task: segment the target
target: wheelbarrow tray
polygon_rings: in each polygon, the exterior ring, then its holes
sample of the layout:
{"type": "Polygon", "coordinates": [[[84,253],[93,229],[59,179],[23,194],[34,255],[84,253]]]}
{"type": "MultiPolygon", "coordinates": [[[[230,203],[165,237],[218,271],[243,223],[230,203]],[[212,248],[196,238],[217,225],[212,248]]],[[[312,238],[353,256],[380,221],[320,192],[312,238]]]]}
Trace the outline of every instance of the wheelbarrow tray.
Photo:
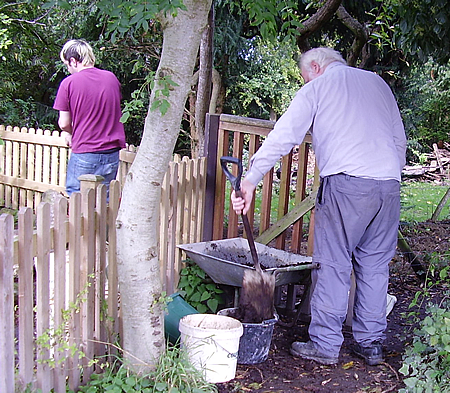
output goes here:
{"type": "MultiPolygon", "coordinates": [[[[228,285],[236,287],[241,287],[244,273],[247,269],[254,270],[252,259],[247,241],[244,237],[179,245],[177,247],[184,251],[186,255],[208,274],[215,283],[228,285]]],[[[260,243],[255,243],[258,256],[261,265],[264,271],[276,275],[276,286],[293,283],[299,283],[306,277],[310,270],[318,267],[318,264],[313,264],[311,257],[291,253],[264,245],[260,243]]]]}

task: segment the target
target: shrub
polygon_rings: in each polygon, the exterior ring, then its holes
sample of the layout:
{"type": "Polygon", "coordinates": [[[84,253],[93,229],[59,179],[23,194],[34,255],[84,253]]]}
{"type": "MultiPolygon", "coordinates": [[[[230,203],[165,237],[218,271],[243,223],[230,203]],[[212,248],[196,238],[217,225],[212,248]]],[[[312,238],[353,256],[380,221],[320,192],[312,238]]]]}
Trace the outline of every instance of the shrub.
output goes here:
{"type": "Polygon", "coordinates": [[[450,301],[448,300],[439,306],[431,304],[427,307],[427,317],[422,321],[420,329],[416,330],[412,345],[406,349],[403,361],[403,365],[399,371],[407,377],[403,380],[407,388],[399,390],[400,393],[413,393],[450,392],[450,301]]]}

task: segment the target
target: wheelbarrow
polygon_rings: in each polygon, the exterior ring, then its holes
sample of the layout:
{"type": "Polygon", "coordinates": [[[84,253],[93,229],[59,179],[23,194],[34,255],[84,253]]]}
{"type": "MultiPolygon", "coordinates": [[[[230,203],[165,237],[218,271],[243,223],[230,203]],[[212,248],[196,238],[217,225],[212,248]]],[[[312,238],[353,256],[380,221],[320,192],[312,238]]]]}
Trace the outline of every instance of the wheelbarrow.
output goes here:
{"type": "MultiPolygon", "coordinates": [[[[232,238],[220,240],[179,245],[177,247],[184,251],[188,257],[194,261],[198,266],[204,270],[215,283],[220,284],[229,285],[235,287],[241,287],[244,273],[246,269],[254,269],[252,257],[246,239],[242,238],[232,238]]],[[[269,247],[263,244],[255,242],[255,244],[261,266],[265,272],[275,274],[276,279],[275,284],[277,286],[301,282],[309,270],[318,268],[320,264],[312,263],[312,257],[304,256],[269,247]]]]}
{"type": "MultiPolygon", "coordinates": [[[[235,307],[238,303],[238,294],[241,287],[245,269],[254,269],[252,258],[246,238],[232,238],[221,240],[178,245],[177,247],[185,252],[187,256],[206,272],[215,283],[235,287],[235,307]]],[[[263,244],[255,242],[256,248],[261,265],[265,272],[275,274],[275,287],[287,284],[303,284],[310,286],[310,270],[320,268],[319,263],[312,263],[312,258],[269,247],[263,244]]],[[[308,297],[308,291],[304,290],[295,316],[289,324],[277,322],[285,326],[294,326],[303,310],[303,306],[308,297]]]]}

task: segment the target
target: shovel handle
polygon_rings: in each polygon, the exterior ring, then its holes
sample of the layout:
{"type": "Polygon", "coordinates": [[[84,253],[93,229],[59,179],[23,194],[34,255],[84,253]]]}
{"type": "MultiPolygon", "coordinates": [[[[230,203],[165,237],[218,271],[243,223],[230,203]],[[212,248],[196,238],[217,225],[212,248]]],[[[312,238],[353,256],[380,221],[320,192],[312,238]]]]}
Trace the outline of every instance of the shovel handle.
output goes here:
{"type": "MultiPolygon", "coordinates": [[[[227,156],[222,156],[220,159],[222,169],[228,179],[229,179],[237,197],[244,197],[240,188],[240,183],[243,171],[242,161],[238,158],[227,156]],[[228,168],[228,164],[232,164],[237,165],[238,169],[238,173],[236,177],[230,172],[228,168]]],[[[261,272],[261,269],[257,253],[254,239],[253,234],[248,218],[246,214],[241,214],[244,226],[245,231],[247,235],[247,239],[251,253],[255,268],[259,272],[261,272]]]]}
{"type": "Polygon", "coordinates": [[[240,184],[243,171],[242,161],[238,158],[227,156],[222,156],[220,159],[221,166],[224,173],[231,183],[233,189],[234,189],[238,196],[242,196],[240,189],[240,184]],[[228,164],[232,164],[237,165],[238,171],[237,177],[233,175],[228,168],[228,164]]]}

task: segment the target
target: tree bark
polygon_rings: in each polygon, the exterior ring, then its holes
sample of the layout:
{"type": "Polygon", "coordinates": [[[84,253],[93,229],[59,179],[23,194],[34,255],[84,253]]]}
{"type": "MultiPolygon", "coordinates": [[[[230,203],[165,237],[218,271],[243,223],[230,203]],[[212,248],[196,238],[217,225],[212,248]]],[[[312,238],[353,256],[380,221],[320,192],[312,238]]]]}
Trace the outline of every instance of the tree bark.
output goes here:
{"type": "Polygon", "coordinates": [[[349,14],[343,5],[341,4],[337,10],[337,16],[346,27],[350,29],[355,37],[351,48],[346,60],[348,65],[352,66],[356,66],[357,61],[361,54],[363,47],[367,43],[369,35],[367,30],[364,25],[363,25],[349,14]]]}
{"type": "Polygon", "coordinates": [[[163,309],[164,303],[161,299],[162,287],[160,265],[158,256],[159,212],[161,185],[175,146],[187,96],[190,90],[193,72],[202,33],[206,23],[212,0],[184,0],[186,11],[179,9],[175,18],[168,14],[160,18],[163,30],[163,44],[160,63],[156,75],[156,83],[150,98],[150,106],[157,100],[158,82],[167,75],[178,85],[171,87],[168,99],[170,106],[164,116],[157,110],[149,110],[145,122],[143,136],[139,150],[127,176],[122,195],[121,205],[116,223],[118,230],[118,268],[121,308],[123,319],[123,339],[124,357],[129,368],[138,373],[144,373],[152,371],[165,348],[163,309]]]}
{"type": "Polygon", "coordinates": [[[204,151],[205,139],[205,124],[206,114],[208,113],[211,96],[212,70],[213,58],[213,45],[214,23],[214,11],[212,6],[209,16],[208,21],[209,22],[203,33],[200,45],[200,63],[195,112],[196,140],[193,140],[192,149],[192,157],[196,158],[202,155],[204,151]]]}

